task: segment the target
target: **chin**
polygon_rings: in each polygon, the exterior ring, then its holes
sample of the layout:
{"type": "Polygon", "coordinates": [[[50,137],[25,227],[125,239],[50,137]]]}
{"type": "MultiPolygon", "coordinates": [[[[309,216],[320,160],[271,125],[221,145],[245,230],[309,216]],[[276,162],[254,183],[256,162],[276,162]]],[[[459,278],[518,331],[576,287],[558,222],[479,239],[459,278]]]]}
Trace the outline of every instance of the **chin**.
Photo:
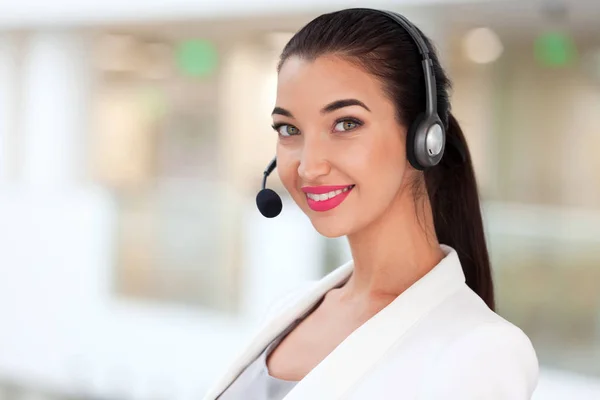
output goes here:
{"type": "Polygon", "coordinates": [[[294,199],[297,205],[308,218],[316,231],[321,235],[328,238],[337,238],[351,234],[356,230],[358,221],[356,219],[356,213],[352,211],[352,206],[346,203],[327,211],[315,211],[308,206],[304,193],[299,193],[294,199]]]}
{"type": "Polygon", "coordinates": [[[344,236],[348,234],[346,230],[331,225],[327,225],[323,224],[324,225],[315,224],[313,221],[313,226],[318,233],[325,237],[330,238],[338,238],[344,236]]]}
{"type": "Polygon", "coordinates": [[[336,238],[349,235],[353,232],[353,221],[351,221],[351,217],[344,215],[338,215],[332,214],[326,215],[310,210],[307,215],[316,231],[323,236],[329,238],[336,238]]]}

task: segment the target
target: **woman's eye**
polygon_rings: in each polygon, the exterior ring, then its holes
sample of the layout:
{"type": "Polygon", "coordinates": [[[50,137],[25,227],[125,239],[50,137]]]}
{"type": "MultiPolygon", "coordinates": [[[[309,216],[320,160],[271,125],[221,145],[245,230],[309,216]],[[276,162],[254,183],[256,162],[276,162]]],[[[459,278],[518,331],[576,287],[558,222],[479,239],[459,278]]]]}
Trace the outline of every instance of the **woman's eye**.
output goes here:
{"type": "Polygon", "coordinates": [[[341,131],[341,132],[353,130],[359,126],[359,124],[357,121],[349,120],[339,121],[335,126],[335,131],[341,131]]]}
{"type": "Polygon", "coordinates": [[[279,125],[276,129],[280,135],[285,136],[290,136],[297,135],[300,131],[295,127],[291,125],[285,124],[279,125]]]}

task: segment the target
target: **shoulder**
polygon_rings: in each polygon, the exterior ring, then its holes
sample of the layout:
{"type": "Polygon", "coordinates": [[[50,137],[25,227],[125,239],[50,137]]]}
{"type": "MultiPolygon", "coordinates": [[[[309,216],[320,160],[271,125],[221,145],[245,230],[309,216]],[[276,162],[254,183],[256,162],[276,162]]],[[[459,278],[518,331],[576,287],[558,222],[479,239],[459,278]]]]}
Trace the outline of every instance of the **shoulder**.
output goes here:
{"type": "Polygon", "coordinates": [[[428,385],[424,399],[453,398],[491,400],[521,400],[530,399],[538,383],[539,365],[535,351],[529,338],[521,329],[499,316],[488,308],[483,308],[479,305],[473,305],[471,312],[473,317],[445,347],[432,367],[429,378],[433,385],[428,385]]]}

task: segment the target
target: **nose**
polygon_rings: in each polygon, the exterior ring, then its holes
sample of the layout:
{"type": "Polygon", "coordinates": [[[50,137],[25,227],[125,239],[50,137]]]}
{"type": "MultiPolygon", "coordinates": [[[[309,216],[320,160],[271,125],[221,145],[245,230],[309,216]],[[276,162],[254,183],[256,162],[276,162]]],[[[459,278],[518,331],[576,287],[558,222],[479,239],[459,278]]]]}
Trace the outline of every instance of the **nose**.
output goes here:
{"type": "Polygon", "coordinates": [[[306,136],[300,159],[300,163],[298,167],[298,176],[305,182],[316,182],[322,177],[330,173],[331,167],[325,156],[325,143],[319,143],[319,140],[306,140],[306,136]]]}

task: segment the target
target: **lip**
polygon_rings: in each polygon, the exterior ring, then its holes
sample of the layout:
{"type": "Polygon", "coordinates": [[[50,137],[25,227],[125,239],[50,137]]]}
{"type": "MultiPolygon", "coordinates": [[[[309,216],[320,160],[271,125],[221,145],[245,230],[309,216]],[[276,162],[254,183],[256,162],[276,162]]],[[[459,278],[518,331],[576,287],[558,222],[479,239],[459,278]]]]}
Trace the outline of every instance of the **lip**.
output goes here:
{"type": "Polygon", "coordinates": [[[301,190],[305,193],[318,194],[322,194],[327,193],[333,191],[340,190],[353,185],[337,185],[335,186],[306,186],[301,188],[301,190]]]}
{"type": "Polygon", "coordinates": [[[341,190],[350,186],[352,187],[345,192],[342,193],[327,200],[321,201],[316,201],[306,196],[307,204],[313,211],[322,212],[328,211],[336,207],[342,203],[354,188],[354,185],[344,185],[340,186],[327,186],[307,187],[303,187],[302,191],[306,193],[318,194],[322,194],[337,190],[341,190]]]}

